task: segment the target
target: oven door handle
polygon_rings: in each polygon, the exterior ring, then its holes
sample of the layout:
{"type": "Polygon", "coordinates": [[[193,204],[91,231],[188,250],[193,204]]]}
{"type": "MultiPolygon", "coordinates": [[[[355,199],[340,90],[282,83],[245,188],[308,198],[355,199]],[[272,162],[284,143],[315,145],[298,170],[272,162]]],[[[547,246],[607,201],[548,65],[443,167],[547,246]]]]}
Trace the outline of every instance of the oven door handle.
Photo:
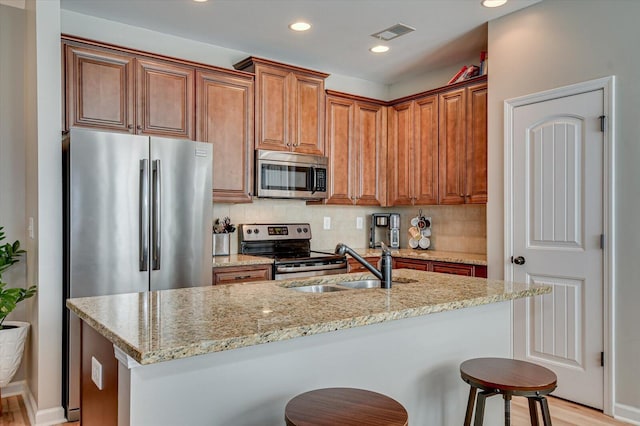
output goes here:
{"type": "Polygon", "coordinates": [[[346,262],[340,262],[342,263],[330,264],[325,264],[312,266],[294,267],[280,266],[276,265],[276,269],[275,269],[277,273],[302,272],[322,270],[340,269],[344,269],[346,266],[346,262]]]}

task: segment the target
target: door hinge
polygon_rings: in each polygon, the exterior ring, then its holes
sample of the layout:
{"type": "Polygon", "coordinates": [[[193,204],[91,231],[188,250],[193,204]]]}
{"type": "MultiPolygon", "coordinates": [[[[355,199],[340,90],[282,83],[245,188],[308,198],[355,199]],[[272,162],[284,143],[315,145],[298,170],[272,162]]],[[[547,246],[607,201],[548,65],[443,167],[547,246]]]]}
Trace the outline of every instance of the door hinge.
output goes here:
{"type": "Polygon", "coordinates": [[[600,247],[603,251],[605,242],[605,238],[604,234],[601,234],[600,237],[600,247]]]}
{"type": "Polygon", "coordinates": [[[600,364],[603,368],[604,366],[604,352],[601,352],[601,355],[600,364]]]}
{"type": "Polygon", "coordinates": [[[606,126],[606,117],[607,116],[603,115],[599,117],[600,121],[600,130],[601,132],[605,132],[606,126]]]}

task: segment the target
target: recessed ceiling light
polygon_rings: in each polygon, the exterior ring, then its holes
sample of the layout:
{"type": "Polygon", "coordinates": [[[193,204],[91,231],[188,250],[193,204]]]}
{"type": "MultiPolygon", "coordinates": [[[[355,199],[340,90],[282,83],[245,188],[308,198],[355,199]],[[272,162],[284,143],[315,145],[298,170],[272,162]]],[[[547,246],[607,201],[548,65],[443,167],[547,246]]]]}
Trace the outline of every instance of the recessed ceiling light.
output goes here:
{"type": "Polygon", "coordinates": [[[289,29],[296,31],[306,31],[310,29],[312,25],[306,22],[305,22],[299,21],[301,22],[296,22],[289,25],[289,29]]]}
{"type": "Polygon", "coordinates": [[[369,49],[371,52],[376,53],[383,53],[388,51],[389,49],[389,47],[384,45],[378,45],[369,49]]]}
{"type": "Polygon", "coordinates": [[[209,0],[192,0],[195,2],[206,2],[209,0]]]}
{"type": "Polygon", "coordinates": [[[507,0],[482,0],[481,4],[485,7],[492,8],[501,6],[505,4],[506,4],[507,0]]]}

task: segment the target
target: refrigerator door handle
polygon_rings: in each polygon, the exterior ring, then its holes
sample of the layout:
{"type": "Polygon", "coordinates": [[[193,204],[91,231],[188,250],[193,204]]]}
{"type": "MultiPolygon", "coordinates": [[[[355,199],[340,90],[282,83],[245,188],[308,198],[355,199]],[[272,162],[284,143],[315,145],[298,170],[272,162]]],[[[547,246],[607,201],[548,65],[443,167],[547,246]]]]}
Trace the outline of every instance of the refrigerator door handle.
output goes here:
{"type": "Polygon", "coordinates": [[[158,271],[161,267],[161,204],[161,160],[153,160],[153,201],[152,205],[153,213],[153,225],[152,242],[153,246],[152,269],[158,271]]]}
{"type": "Polygon", "coordinates": [[[140,162],[139,193],[139,271],[148,271],[149,257],[149,203],[148,160],[143,158],[140,162]]]}

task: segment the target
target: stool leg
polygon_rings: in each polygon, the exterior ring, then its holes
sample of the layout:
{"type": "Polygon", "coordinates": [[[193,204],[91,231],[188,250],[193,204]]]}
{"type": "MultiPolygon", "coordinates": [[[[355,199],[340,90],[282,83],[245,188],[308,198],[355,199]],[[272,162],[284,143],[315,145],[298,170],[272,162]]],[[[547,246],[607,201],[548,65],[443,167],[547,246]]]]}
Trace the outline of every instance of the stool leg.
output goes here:
{"type": "Polygon", "coordinates": [[[532,426],[539,426],[538,420],[538,416],[535,398],[528,398],[527,397],[528,401],[531,423],[532,426]]]}
{"type": "Polygon", "coordinates": [[[473,413],[473,411],[475,400],[477,389],[476,387],[472,386],[471,385],[470,389],[467,407],[465,419],[464,424],[464,426],[470,426],[473,413]]]}
{"type": "Polygon", "coordinates": [[[474,426],[482,426],[483,424],[484,411],[485,407],[485,402],[486,398],[496,394],[495,392],[487,391],[483,391],[478,394],[477,399],[475,417],[474,426]]]}
{"type": "Polygon", "coordinates": [[[510,407],[511,395],[510,393],[506,393],[503,395],[504,401],[505,422],[505,426],[510,426],[511,422],[510,423],[511,412],[510,407]]]}
{"type": "Polygon", "coordinates": [[[552,426],[552,424],[548,405],[547,401],[545,397],[539,397],[538,400],[540,402],[544,426],[552,426]]]}

